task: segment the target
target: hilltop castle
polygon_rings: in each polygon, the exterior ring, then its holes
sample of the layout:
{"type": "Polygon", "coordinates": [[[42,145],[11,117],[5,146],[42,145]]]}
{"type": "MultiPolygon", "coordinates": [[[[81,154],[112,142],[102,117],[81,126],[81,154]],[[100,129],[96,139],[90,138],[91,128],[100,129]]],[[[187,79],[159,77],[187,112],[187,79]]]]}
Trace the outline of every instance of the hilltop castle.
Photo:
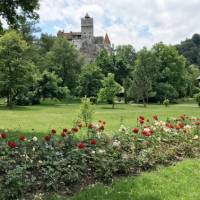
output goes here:
{"type": "Polygon", "coordinates": [[[101,49],[107,49],[110,54],[112,51],[111,43],[107,33],[106,32],[105,38],[102,36],[94,36],[94,31],[93,18],[92,18],[87,14],[86,13],[85,17],[81,18],[81,32],[71,32],[65,33],[63,29],[63,31],[59,30],[57,34],[58,37],[65,37],[69,40],[68,41],[72,42],[75,47],[83,54],[86,59],[86,62],[89,62],[94,61],[101,49]]]}

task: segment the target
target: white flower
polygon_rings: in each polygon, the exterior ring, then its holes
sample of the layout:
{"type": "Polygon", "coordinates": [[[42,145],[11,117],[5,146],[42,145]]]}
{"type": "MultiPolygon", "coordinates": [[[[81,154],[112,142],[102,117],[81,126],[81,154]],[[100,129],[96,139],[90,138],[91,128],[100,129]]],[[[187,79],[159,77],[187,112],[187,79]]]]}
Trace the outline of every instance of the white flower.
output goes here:
{"type": "Polygon", "coordinates": [[[196,135],[192,138],[195,140],[197,140],[199,138],[198,135],[196,135]]]}
{"type": "Polygon", "coordinates": [[[128,160],[129,156],[128,154],[124,153],[122,155],[122,159],[127,160],[128,160]]]}
{"type": "Polygon", "coordinates": [[[38,142],[38,138],[35,136],[31,139],[36,142],[37,140],[38,142]]]}
{"type": "Polygon", "coordinates": [[[41,164],[44,162],[40,160],[39,159],[38,163],[41,164]]]}
{"type": "Polygon", "coordinates": [[[99,149],[98,152],[100,154],[104,154],[106,151],[102,149],[99,149]]]}
{"type": "Polygon", "coordinates": [[[68,168],[72,167],[70,166],[72,165],[68,165],[68,168]]]}
{"type": "Polygon", "coordinates": [[[119,129],[119,132],[127,132],[127,128],[123,125],[121,125],[119,129]]]}
{"type": "Polygon", "coordinates": [[[117,140],[113,141],[113,145],[112,143],[113,147],[119,147],[121,143],[120,141],[117,140]]]}
{"type": "Polygon", "coordinates": [[[93,154],[95,154],[95,151],[90,152],[93,154]]]}
{"type": "Polygon", "coordinates": [[[32,151],[34,152],[35,151],[35,147],[33,147],[32,151]]]}

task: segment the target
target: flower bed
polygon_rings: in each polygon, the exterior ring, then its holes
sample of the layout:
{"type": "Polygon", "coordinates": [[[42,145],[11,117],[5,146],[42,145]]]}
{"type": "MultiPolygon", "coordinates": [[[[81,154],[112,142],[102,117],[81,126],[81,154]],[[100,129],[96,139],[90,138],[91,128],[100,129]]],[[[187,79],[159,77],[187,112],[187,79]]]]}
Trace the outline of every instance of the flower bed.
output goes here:
{"type": "Polygon", "coordinates": [[[123,125],[111,136],[106,135],[105,130],[106,122],[100,120],[97,124],[90,124],[84,128],[81,122],[77,123],[76,126],[70,129],[64,128],[60,134],[55,130],[51,130],[49,134],[40,139],[35,136],[28,137],[14,133],[12,130],[0,130],[0,174],[1,194],[3,199],[32,198],[33,194],[41,193],[56,192],[64,194],[71,194],[79,186],[78,190],[83,186],[98,181],[108,183],[112,182],[114,176],[135,174],[141,171],[153,168],[161,164],[168,164],[186,157],[197,157],[200,152],[200,118],[193,118],[183,115],[177,118],[169,119],[165,122],[159,120],[158,116],[153,116],[152,119],[146,119],[142,116],[138,117],[137,126],[129,129],[123,125]],[[85,133],[81,141],[77,136],[80,131],[85,133]]]}

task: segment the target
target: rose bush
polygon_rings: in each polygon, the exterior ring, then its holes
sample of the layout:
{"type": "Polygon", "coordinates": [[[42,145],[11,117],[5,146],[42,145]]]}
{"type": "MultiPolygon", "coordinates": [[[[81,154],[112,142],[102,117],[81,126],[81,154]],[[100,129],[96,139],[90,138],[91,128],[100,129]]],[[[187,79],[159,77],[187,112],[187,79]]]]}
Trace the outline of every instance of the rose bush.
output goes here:
{"type": "Polygon", "coordinates": [[[183,115],[177,118],[168,119],[164,121],[159,120],[159,116],[155,115],[151,119],[147,119],[143,116],[139,116],[136,127],[129,128],[122,124],[117,132],[111,135],[107,135],[105,131],[106,122],[100,119],[97,124],[89,123],[86,128],[81,121],[77,122],[73,128],[65,128],[59,133],[56,129],[51,130],[42,138],[38,138],[37,135],[28,137],[9,129],[0,130],[0,173],[1,199],[14,199],[23,198],[31,199],[34,194],[41,193],[55,192],[71,194],[78,185],[81,187],[85,185],[99,181],[110,183],[114,176],[134,174],[147,169],[153,168],[161,164],[169,164],[175,161],[181,160],[186,157],[196,157],[200,155],[200,118],[190,117],[183,115]],[[82,135],[81,140],[79,134],[80,130],[82,135]]]}

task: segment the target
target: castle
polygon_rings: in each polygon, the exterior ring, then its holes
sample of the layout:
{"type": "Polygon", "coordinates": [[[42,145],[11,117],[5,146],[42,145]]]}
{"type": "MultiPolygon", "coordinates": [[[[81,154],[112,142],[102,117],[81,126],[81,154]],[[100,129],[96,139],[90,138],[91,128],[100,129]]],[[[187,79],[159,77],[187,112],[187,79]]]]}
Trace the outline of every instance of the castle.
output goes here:
{"type": "Polygon", "coordinates": [[[59,30],[57,34],[58,37],[65,37],[83,54],[85,58],[87,63],[94,61],[97,56],[101,50],[102,49],[106,49],[110,54],[112,51],[112,49],[110,40],[107,33],[106,32],[105,38],[102,36],[94,36],[94,31],[93,18],[92,18],[87,14],[86,13],[85,17],[81,18],[81,32],[71,32],[65,33],[63,29],[63,31],[59,30]]]}

